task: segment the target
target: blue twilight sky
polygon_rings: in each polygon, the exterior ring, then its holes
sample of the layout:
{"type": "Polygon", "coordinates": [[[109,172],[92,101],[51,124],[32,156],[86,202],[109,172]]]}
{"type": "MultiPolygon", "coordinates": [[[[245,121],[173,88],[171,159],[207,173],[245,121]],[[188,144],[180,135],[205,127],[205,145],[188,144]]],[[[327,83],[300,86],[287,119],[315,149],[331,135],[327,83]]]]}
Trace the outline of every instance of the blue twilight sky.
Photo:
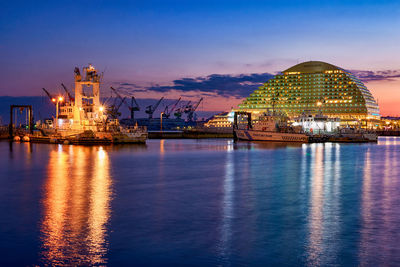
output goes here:
{"type": "MultiPolygon", "coordinates": [[[[227,107],[239,101],[248,91],[230,98],[215,89],[204,89],[202,82],[217,74],[235,78],[243,74],[273,74],[300,62],[311,60],[322,60],[353,71],[372,71],[366,76],[385,73],[382,78],[364,79],[374,96],[389,107],[394,105],[393,95],[399,87],[398,74],[400,67],[400,1],[210,1],[31,1],[0,1],[0,95],[41,95],[42,86],[56,91],[62,81],[72,87],[74,66],[83,66],[91,62],[101,71],[105,71],[103,83],[116,85],[127,91],[133,91],[140,98],[155,98],[165,94],[171,98],[185,93],[189,97],[196,97],[209,92],[208,102],[210,110],[225,98],[227,107]],[[190,87],[175,88],[176,81],[181,85],[185,79],[194,79],[190,87]]],[[[221,84],[208,83],[212,87],[221,84]]],[[[239,87],[244,84],[240,80],[239,87]]]]}

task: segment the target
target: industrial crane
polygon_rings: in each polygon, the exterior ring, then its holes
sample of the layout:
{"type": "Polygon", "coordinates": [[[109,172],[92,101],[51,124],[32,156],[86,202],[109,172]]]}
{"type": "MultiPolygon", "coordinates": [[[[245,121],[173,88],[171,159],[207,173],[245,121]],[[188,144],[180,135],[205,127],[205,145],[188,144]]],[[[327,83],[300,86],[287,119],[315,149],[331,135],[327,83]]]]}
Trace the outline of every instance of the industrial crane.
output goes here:
{"type": "Polygon", "coordinates": [[[69,99],[69,101],[73,102],[74,101],[74,97],[72,97],[72,96],[66,87],[62,82],[61,84],[63,88],[67,94],[69,99]]]}
{"type": "Polygon", "coordinates": [[[148,115],[149,113],[149,119],[152,119],[153,118],[153,114],[158,107],[161,102],[164,98],[163,96],[156,104],[152,106],[152,105],[147,106],[145,111],[148,115]]]}
{"type": "Polygon", "coordinates": [[[132,121],[134,120],[134,112],[136,111],[140,111],[140,107],[137,102],[134,96],[131,97],[131,104],[129,105],[127,104],[126,99],[121,96],[117,91],[117,90],[112,87],[110,88],[114,91],[118,98],[120,98],[123,103],[127,106],[130,112],[130,116],[132,121]]]}
{"type": "Polygon", "coordinates": [[[44,88],[42,88],[42,89],[46,94],[49,98],[51,102],[55,105],[56,105],[55,100],[56,98],[51,94],[44,88]]]}
{"type": "Polygon", "coordinates": [[[200,98],[200,99],[196,104],[187,106],[185,109],[185,113],[187,113],[187,120],[191,122],[192,121],[193,121],[194,112],[195,112],[203,99],[204,98],[200,98]]]}
{"type": "Polygon", "coordinates": [[[117,106],[117,100],[115,99],[113,104],[107,108],[107,113],[112,119],[116,119],[122,114],[119,111],[120,108],[122,104],[125,101],[126,97],[123,97],[117,106]]]}
{"type": "Polygon", "coordinates": [[[164,110],[163,114],[163,118],[164,117],[168,119],[173,111],[174,111],[179,102],[180,102],[181,98],[181,96],[175,103],[170,110],[169,107],[171,105],[167,105],[164,110]]]}
{"type": "Polygon", "coordinates": [[[185,105],[183,105],[175,111],[174,116],[178,119],[180,119],[182,115],[182,113],[186,110],[189,105],[190,105],[191,101],[187,101],[189,102],[185,105]]]}

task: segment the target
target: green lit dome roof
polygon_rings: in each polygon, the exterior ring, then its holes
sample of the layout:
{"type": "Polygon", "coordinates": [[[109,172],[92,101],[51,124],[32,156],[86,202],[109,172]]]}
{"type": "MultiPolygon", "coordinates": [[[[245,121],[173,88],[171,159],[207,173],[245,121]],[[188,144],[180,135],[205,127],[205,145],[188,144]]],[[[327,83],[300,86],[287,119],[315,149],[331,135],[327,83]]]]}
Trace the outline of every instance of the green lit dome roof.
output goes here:
{"type": "Polygon", "coordinates": [[[323,72],[327,70],[342,70],[342,69],[338,67],[331,64],[319,61],[307,61],[309,62],[304,62],[296,65],[282,72],[285,72],[283,73],[290,72],[311,73],[314,73],[323,72]]]}
{"type": "Polygon", "coordinates": [[[339,117],[345,120],[376,118],[380,117],[379,107],[368,88],[361,81],[348,71],[331,64],[319,61],[310,61],[301,63],[287,69],[273,78],[269,80],[257,89],[238,106],[242,110],[254,110],[258,112],[271,108],[276,108],[286,113],[290,116],[297,116],[306,110],[321,111],[328,116],[339,117]],[[323,106],[316,106],[322,101],[323,101],[323,106]]]}

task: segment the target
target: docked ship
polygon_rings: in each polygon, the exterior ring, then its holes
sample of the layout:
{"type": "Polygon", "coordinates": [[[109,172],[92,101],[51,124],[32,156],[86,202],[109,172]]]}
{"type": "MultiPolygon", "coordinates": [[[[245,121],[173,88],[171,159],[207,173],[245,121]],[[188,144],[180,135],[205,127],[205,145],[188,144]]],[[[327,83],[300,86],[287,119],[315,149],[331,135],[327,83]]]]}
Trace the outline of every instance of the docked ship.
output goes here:
{"type": "Polygon", "coordinates": [[[350,127],[340,128],[340,118],[331,118],[320,113],[315,115],[305,112],[301,116],[294,118],[294,122],[290,122],[290,120],[284,116],[264,113],[257,119],[252,121],[250,113],[243,113],[247,117],[247,121],[239,118],[235,112],[234,132],[235,138],[240,140],[257,141],[293,142],[311,143],[318,142],[347,142],[351,143],[358,142],[377,142],[378,136],[376,132],[369,131],[359,128],[348,128],[350,127]]]}
{"type": "Polygon", "coordinates": [[[309,136],[303,132],[301,127],[293,127],[289,125],[286,119],[281,116],[273,114],[268,114],[264,113],[253,123],[252,123],[250,114],[248,114],[248,120],[246,124],[241,123],[237,123],[238,119],[235,113],[234,133],[235,137],[240,140],[257,141],[264,141],[287,142],[298,142],[305,143],[309,142],[309,136]]]}
{"type": "Polygon", "coordinates": [[[145,143],[147,139],[148,135],[146,127],[136,125],[128,127],[124,127],[119,124],[119,120],[108,116],[108,108],[101,103],[100,99],[100,80],[101,76],[93,66],[83,67],[83,74],[82,76],[79,68],[75,68],[75,93],[73,97],[66,89],[68,96],[68,100],[62,96],[56,97],[52,97],[51,100],[56,105],[56,117],[52,119],[39,124],[37,127],[40,131],[41,135],[32,136],[31,141],[41,141],[49,139],[52,142],[76,143],[81,144],[112,143],[145,143]]]}

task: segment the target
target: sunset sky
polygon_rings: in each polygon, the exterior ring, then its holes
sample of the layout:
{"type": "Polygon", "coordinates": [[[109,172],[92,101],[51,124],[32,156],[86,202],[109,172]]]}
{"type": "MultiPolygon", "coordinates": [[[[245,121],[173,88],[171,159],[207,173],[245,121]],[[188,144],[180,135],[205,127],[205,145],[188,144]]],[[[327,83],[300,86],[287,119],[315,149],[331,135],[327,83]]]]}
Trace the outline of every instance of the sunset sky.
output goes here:
{"type": "Polygon", "coordinates": [[[325,61],[351,71],[363,80],[379,103],[382,115],[400,115],[400,1],[339,1],[304,1],[167,1],[1,1],[0,6],[0,96],[27,96],[42,95],[41,87],[61,92],[61,81],[72,88],[74,67],[93,63],[104,75],[104,91],[111,85],[127,93],[133,93],[138,98],[157,98],[163,96],[172,99],[182,95],[187,99],[205,98],[203,110],[226,110],[238,103],[264,81],[273,75],[298,63],[311,60],[325,61]]]}

